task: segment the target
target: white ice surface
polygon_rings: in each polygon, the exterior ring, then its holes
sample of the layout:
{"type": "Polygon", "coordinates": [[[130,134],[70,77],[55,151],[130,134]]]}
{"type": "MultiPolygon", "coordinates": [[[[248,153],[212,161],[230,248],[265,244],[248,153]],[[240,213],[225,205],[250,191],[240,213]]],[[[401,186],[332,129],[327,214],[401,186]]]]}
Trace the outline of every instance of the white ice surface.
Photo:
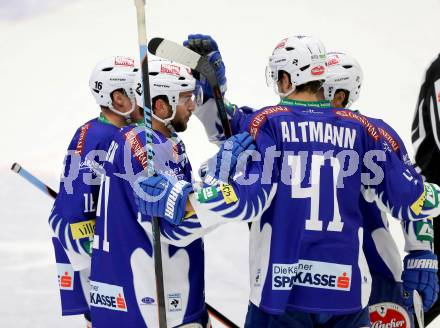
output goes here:
{"type": "MultiPolygon", "coordinates": [[[[2,124],[0,130],[0,215],[2,222],[0,233],[0,284],[2,295],[0,302],[0,327],[83,327],[81,319],[70,317],[61,318],[56,283],[56,272],[47,224],[47,218],[52,201],[8,170],[13,161],[17,161],[56,188],[64,151],[76,128],[85,121],[96,115],[98,110],[88,90],[88,80],[91,69],[99,59],[115,55],[138,55],[137,34],[133,0],[58,0],[21,1],[1,0],[0,5],[0,78],[2,124]]],[[[277,101],[271,89],[265,87],[264,70],[267,59],[276,43],[287,35],[312,34],[321,38],[328,50],[342,50],[356,57],[364,69],[365,78],[360,99],[355,107],[370,116],[381,117],[397,130],[410,150],[410,127],[419,88],[425,68],[440,50],[440,39],[438,27],[439,1],[379,0],[364,1],[282,0],[228,0],[213,2],[204,0],[147,0],[148,37],[159,36],[177,41],[183,40],[187,34],[200,32],[213,35],[219,43],[228,71],[228,97],[236,103],[259,107],[277,101]]],[[[248,238],[246,225],[230,224],[206,237],[207,271],[207,301],[242,325],[246,309],[248,291],[247,246],[248,238]]],[[[183,135],[194,169],[216,150],[206,143],[201,125],[194,118],[183,135]]],[[[392,229],[402,249],[402,240],[398,225],[393,222],[392,229]]],[[[430,327],[440,327],[439,321],[430,327]]]]}

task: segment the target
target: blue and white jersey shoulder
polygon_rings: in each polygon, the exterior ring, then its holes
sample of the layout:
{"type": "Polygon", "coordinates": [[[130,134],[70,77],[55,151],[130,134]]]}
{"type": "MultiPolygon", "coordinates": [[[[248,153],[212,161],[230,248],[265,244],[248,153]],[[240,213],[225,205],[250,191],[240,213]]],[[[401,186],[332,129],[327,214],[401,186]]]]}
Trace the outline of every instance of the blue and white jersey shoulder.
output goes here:
{"type": "Polygon", "coordinates": [[[106,153],[114,134],[119,129],[101,118],[96,118],[84,124],[77,130],[68,148],[64,161],[64,169],[61,179],[58,195],[49,218],[49,223],[55,236],[59,240],[75,270],[80,270],[90,267],[90,255],[91,239],[93,232],[100,181],[103,170],[103,163],[106,157],[106,153]]]}
{"type": "MultiPolygon", "coordinates": [[[[94,326],[99,327],[158,327],[153,250],[153,240],[151,230],[151,218],[138,212],[134,197],[136,181],[145,172],[148,165],[147,155],[145,151],[145,132],[143,127],[128,126],[122,129],[117,133],[109,149],[107,159],[104,166],[105,176],[101,186],[93,248],[90,303],[94,326]]],[[[161,220],[161,240],[167,319],[170,328],[196,319],[205,312],[204,294],[204,259],[202,239],[191,236],[185,243],[185,248],[172,245],[181,243],[181,238],[191,234],[185,230],[197,222],[195,218],[188,220],[188,227],[174,228],[164,220],[161,220]]],[[[156,131],[154,137],[154,164],[156,170],[174,177],[179,180],[191,181],[191,167],[185,153],[183,143],[176,138],[168,139],[156,131]]]]}
{"type": "MultiPolygon", "coordinates": [[[[396,281],[401,281],[402,261],[395,241],[389,230],[388,221],[386,213],[379,210],[376,205],[361,200],[360,206],[361,210],[364,215],[364,224],[366,232],[364,239],[364,248],[366,259],[369,264],[371,273],[385,276],[396,281]]],[[[430,219],[425,219],[417,221],[402,221],[401,223],[405,241],[405,250],[409,252],[413,250],[432,250],[433,244],[433,236],[432,223],[430,219]]],[[[407,151],[403,142],[395,130],[385,122],[379,119],[369,118],[372,123],[376,125],[384,140],[388,143],[388,148],[395,153],[408,168],[411,172],[415,172],[407,151]]]]}
{"type": "Polygon", "coordinates": [[[244,220],[259,220],[252,226],[251,243],[251,301],[269,312],[276,313],[282,312],[287,306],[309,311],[327,310],[342,313],[346,310],[353,311],[365,306],[368,299],[368,268],[362,252],[363,228],[359,205],[362,189],[371,191],[388,211],[407,213],[410,206],[423,192],[421,184],[416,188],[403,177],[404,169],[399,159],[390,152],[385,151],[379,131],[366,117],[350,112],[312,106],[288,106],[280,104],[262,109],[250,115],[241,115],[234,126],[250,132],[254,136],[259,152],[266,161],[252,161],[245,174],[231,182],[238,199],[235,203],[227,204],[225,195],[208,190],[198,203],[193,203],[202,225],[237,218],[244,220]],[[372,155],[370,166],[364,164],[364,157],[368,151],[379,151],[382,157],[377,163],[372,155]],[[375,174],[371,171],[379,167],[388,179],[374,183],[375,174]],[[307,252],[300,246],[313,240],[313,252],[307,252]],[[396,184],[403,187],[404,197],[396,197],[396,184]],[[251,183],[247,180],[257,173],[262,177],[251,183]],[[361,179],[364,174],[373,179],[361,179]],[[269,157],[272,164],[267,166],[269,157]]]}

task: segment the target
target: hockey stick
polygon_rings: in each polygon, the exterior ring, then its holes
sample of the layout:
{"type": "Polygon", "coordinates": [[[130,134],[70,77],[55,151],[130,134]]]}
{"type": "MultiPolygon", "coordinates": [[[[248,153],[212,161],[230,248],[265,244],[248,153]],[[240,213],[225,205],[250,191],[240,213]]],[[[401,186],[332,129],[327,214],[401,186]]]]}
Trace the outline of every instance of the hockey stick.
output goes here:
{"type": "MultiPolygon", "coordinates": [[[[148,50],[154,55],[183,64],[205,76],[211,86],[223,129],[226,138],[232,137],[232,132],[225,107],[224,100],[215,72],[214,65],[209,62],[207,58],[183,46],[171,41],[161,38],[152,38],[148,45],[148,50]]],[[[248,223],[249,230],[251,230],[252,223],[248,223]]]]}
{"type": "Polygon", "coordinates": [[[425,328],[424,321],[424,313],[422,300],[420,295],[417,290],[414,290],[413,293],[413,303],[415,315],[418,323],[419,328],[425,328]]]}
{"type": "Polygon", "coordinates": [[[227,115],[223,97],[216,75],[214,66],[209,62],[207,58],[183,46],[171,41],[161,38],[152,38],[148,45],[148,50],[154,55],[183,64],[205,76],[211,86],[223,129],[226,138],[232,137],[232,133],[227,115]]]}
{"type": "Polygon", "coordinates": [[[33,185],[48,195],[53,198],[56,198],[57,194],[54,190],[45,184],[40,180],[33,175],[22,167],[17,163],[13,163],[11,170],[21,176],[33,185]]]}
{"type": "MultiPolygon", "coordinates": [[[[143,105],[146,139],[147,161],[147,170],[148,176],[154,175],[152,128],[152,116],[149,81],[149,76],[147,52],[147,40],[145,14],[145,0],[135,0],[137,16],[138,39],[140,54],[143,93],[144,107],[143,105]]],[[[166,328],[167,326],[164,285],[162,259],[160,236],[160,223],[158,217],[152,217],[153,248],[156,283],[156,289],[158,304],[158,310],[159,328],[166,328]]]]}
{"type": "MultiPolygon", "coordinates": [[[[36,187],[41,191],[51,197],[55,199],[58,193],[51,188],[31,173],[26,170],[18,163],[14,163],[11,168],[12,171],[20,175],[26,180],[36,187]]],[[[239,328],[239,326],[234,323],[229,319],[217,310],[207,303],[206,304],[207,309],[210,315],[214,317],[219,321],[223,323],[226,327],[235,328],[239,328]]]]}

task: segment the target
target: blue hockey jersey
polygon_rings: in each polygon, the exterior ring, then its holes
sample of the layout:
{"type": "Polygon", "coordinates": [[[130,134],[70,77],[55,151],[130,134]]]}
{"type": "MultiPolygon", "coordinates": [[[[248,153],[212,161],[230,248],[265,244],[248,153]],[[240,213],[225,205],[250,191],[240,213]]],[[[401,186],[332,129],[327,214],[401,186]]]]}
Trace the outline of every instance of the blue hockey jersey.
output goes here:
{"type": "Polygon", "coordinates": [[[272,173],[270,178],[263,174],[264,184],[261,179],[246,185],[236,180],[231,183],[238,197],[238,204],[229,205],[217,197],[199,200],[192,198],[192,203],[203,226],[234,220],[259,220],[259,224],[252,224],[250,246],[251,302],[271,313],[281,313],[287,307],[310,311],[326,311],[334,313],[354,312],[366,306],[369,294],[368,289],[370,285],[368,267],[362,251],[363,235],[363,216],[359,209],[361,191],[369,201],[375,200],[381,208],[403,219],[410,219],[418,216],[417,209],[414,213],[410,208],[423,194],[423,185],[419,176],[413,174],[387,146],[384,138],[367,117],[345,110],[332,110],[324,101],[313,106],[297,103],[293,107],[285,103],[258,111],[240,122],[232,122],[233,131],[248,129],[255,138],[259,150],[263,158],[273,157],[271,169],[266,163],[252,163],[245,175],[239,178],[249,177],[253,174],[272,173]],[[382,173],[380,182],[363,181],[376,164],[381,167],[382,173]],[[377,161],[369,161],[379,153],[382,158],[377,161]],[[254,201],[249,201],[245,194],[254,194],[254,201]],[[310,245],[303,255],[303,245],[310,245]]]}
{"type": "MultiPolygon", "coordinates": [[[[137,209],[134,196],[134,192],[141,192],[136,186],[136,180],[146,174],[147,156],[144,149],[145,141],[145,126],[128,126],[118,132],[110,146],[107,159],[104,166],[105,174],[100,191],[95,235],[93,242],[90,301],[93,327],[158,327],[156,291],[151,224],[151,217],[143,216],[137,209]]],[[[184,225],[176,229],[162,219],[161,224],[161,240],[167,322],[169,328],[196,320],[205,314],[204,289],[204,259],[203,240],[187,231],[201,226],[196,219],[189,217],[184,225]]],[[[191,167],[185,152],[183,143],[175,136],[169,140],[155,130],[154,137],[154,169],[178,180],[185,180],[191,182],[191,167]]]]}
{"type": "Polygon", "coordinates": [[[77,130],[69,145],[64,165],[64,171],[62,176],[58,195],[56,199],[49,218],[49,224],[54,235],[53,240],[58,271],[58,279],[61,297],[62,315],[68,315],[84,313],[89,311],[88,303],[89,293],[88,277],[90,270],[90,237],[92,237],[95,224],[96,205],[103,162],[106,156],[106,152],[113,137],[118,128],[101,116],[87,122],[77,130]]]}

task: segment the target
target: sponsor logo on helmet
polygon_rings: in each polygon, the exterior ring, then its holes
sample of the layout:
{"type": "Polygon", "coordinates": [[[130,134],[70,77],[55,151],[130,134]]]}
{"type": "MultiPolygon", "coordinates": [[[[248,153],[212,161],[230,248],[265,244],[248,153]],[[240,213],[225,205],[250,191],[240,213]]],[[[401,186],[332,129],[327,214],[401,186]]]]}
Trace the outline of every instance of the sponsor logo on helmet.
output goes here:
{"type": "Polygon", "coordinates": [[[116,57],[115,60],[115,66],[119,66],[134,67],[134,59],[129,57],[116,57]]]}
{"type": "Polygon", "coordinates": [[[371,326],[373,328],[407,328],[411,327],[410,322],[409,316],[405,308],[395,303],[389,302],[383,302],[385,303],[380,303],[369,306],[369,311],[371,326]]]}
{"type": "Polygon", "coordinates": [[[61,263],[57,263],[58,281],[60,290],[73,290],[74,286],[74,272],[72,266],[69,264],[61,263]]]}
{"type": "Polygon", "coordinates": [[[316,66],[311,69],[311,74],[314,75],[322,75],[325,71],[325,67],[321,65],[320,66],[316,66]]]}
{"type": "Polygon", "coordinates": [[[347,77],[342,77],[337,79],[333,80],[336,82],[340,82],[350,79],[347,77]]]}
{"type": "Polygon", "coordinates": [[[307,287],[329,289],[343,291],[349,291],[351,286],[351,275],[352,269],[350,265],[343,265],[334,263],[314,261],[304,260],[299,260],[298,264],[272,264],[272,290],[289,290],[295,285],[307,287]]]}
{"type": "Polygon", "coordinates": [[[149,305],[153,304],[155,303],[155,299],[154,299],[150,297],[145,297],[141,299],[142,304],[149,305]]]}
{"type": "Polygon", "coordinates": [[[338,65],[340,62],[339,56],[337,55],[333,55],[329,56],[329,57],[327,61],[327,66],[331,66],[338,65]]]}
{"type": "Polygon", "coordinates": [[[90,281],[90,306],[105,308],[111,310],[127,312],[127,308],[124,295],[123,287],[94,281],[90,281]]]}
{"type": "Polygon", "coordinates": [[[168,303],[168,311],[171,312],[178,312],[182,311],[182,307],[181,294],[179,293],[172,293],[174,294],[169,294],[167,295],[168,303]]]}
{"type": "Polygon", "coordinates": [[[153,83],[154,87],[163,88],[170,88],[170,86],[168,85],[156,83],[153,83]]]}
{"type": "Polygon", "coordinates": [[[286,39],[281,40],[277,45],[275,48],[275,50],[279,49],[284,48],[286,43],[288,39],[289,38],[284,38],[286,39]]]}
{"type": "Polygon", "coordinates": [[[280,59],[274,60],[274,63],[277,64],[288,61],[285,59],[287,58],[284,58],[280,59]]]}
{"type": "Polygon", "coordinates": [[[161,73],[169,74],[173,75],[177,75],[176,76],[180,75],[180,67],[176,65],[170,64],[161,64],[160,74],[161,73]]]}

